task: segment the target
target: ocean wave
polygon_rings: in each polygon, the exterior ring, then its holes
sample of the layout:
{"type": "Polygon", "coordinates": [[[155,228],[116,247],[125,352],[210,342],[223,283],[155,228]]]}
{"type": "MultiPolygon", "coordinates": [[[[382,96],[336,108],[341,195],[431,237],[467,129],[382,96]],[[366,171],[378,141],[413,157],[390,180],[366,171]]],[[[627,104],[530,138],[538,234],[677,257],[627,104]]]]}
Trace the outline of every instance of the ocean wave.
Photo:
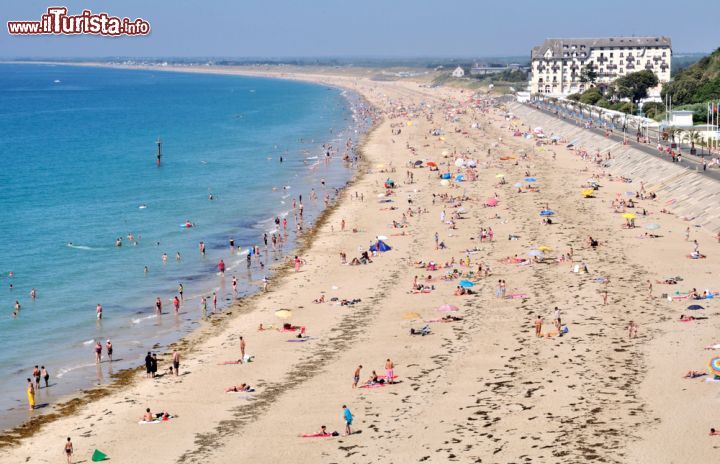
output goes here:
{"type": "Polygon", "coordinates": [[[102,250],[105,248],[97,247],[93,247],[81,245],[75,245],[71,243],[69,243],[65,246],[75,249],[94,251],[102,250]]]}

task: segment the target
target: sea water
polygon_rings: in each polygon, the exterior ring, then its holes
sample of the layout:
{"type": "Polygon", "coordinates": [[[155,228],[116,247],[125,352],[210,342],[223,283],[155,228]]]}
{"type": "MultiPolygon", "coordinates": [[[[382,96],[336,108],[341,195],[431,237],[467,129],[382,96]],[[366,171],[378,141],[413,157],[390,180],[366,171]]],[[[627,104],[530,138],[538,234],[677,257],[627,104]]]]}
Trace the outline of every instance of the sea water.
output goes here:
{"type": "Polygon", "coordinates": [[[160,349],[190,330],[200,317],[200,295],[208,297],[208,309],[212,309],[211,293],[216,291],[221,311],[235,298],[230,284],[233,274],[239,279],[238,297],[255,290],[266,273],[256,260],[248,271],[243,253],[231,253],[229,239],[243,249],[257,245],[263,249],[262,261],[269,266],[282,257],[277,253],[264,253],[263,233],[277,232],[274,218],[288,218],[288,241],[283,250],[291,251],[295,225],[292,204],[302,194],[306,224],[322,210],[324,194],[333,195],[351,176],[353,168],[336,157],[326,163],[323,144],[331,144],[343,153],[348,138],[356,142],[361,125],[353,115],[353,101],[336,88],[293,81],[222,75],[47,65],[1,64],[0,69],[0,373],[0,412],[0,426],[9,426],[26,417],[25,381],[35,364],[47,366],[53,387],[39,390],[37,402],[44,405],[81,387],[107,382],[113,370],[138,365],[147,350],[160,349]],[[115,362],[95,365],[94,340],[113,340],[115,362]],[[182,282],[185,298],[180,314],[175,317],[171,301],[182,282]],[[154,314],[155,297],[161,297],[166,314],[159,317],[154,314]],[[222,257],[228,268],[225,277],[217,276],[217,263],[222,257]],[[162,141],[161,166],[156,165],[157,139],[162,141]],[[104,306],[102,321],[96,320],[96,304],[104,306]],[[199,241],[206,243],[206,256],[199,254],[199,241]],[[16,299],[22,309],[13,317],[16,299]],[[34,287],[38,297],[33,301],[29,294],[34,287]],[[181,227],[187,220],[195,225],[191,228],[181,227]],[[311,187],[319,200],[310,200],[311,187]]]}

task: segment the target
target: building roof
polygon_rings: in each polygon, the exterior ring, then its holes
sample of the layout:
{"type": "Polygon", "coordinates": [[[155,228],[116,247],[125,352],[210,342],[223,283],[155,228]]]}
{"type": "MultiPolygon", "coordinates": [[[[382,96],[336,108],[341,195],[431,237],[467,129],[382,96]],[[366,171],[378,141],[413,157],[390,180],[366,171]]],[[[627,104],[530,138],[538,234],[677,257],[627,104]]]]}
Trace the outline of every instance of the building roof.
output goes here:
{"type": "Polygon", "coordinates": [[[586,38],[549,38],[544,41],[542,45],[533,47],[531,54],[531,59],[542,58],[549,48],[552,52],[552,56],[556,58],[562,57],[563,49],[564,44],[571,48],[574,45],[579,48],[584,45],[587,50],[600,47],[609,48],[642,47],[654,46],[661,47],[671,47],[671,39],[665,36],[653,37],[632,37],[586,38]]]}

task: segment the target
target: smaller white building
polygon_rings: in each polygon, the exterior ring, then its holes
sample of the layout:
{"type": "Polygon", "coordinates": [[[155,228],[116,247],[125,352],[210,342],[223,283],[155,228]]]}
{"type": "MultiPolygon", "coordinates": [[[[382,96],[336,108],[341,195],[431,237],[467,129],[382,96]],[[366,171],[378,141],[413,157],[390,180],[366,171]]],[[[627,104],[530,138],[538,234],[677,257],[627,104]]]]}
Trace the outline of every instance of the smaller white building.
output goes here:
{"type": "Polygon", "coordinates": [[[671,111],[670,114],[669,126],[680,128],[693,128],[694,124],[693,119],[693,112],[684,110],[679,110],[675,111],[671,111]]]}
{"type": "Polygon", "coordinates": [[[452,73],[452,77],[456,78],[460,78],[464,77],[465,73],[462,67],[458,66],[452,73]]]}

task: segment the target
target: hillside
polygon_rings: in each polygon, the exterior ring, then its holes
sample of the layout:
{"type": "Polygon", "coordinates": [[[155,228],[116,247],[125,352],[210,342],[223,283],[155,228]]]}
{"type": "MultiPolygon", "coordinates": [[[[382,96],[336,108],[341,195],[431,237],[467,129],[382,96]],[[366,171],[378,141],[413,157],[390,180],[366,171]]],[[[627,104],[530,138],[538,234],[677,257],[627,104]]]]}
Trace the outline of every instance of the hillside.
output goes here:
{"type": "Polygon", "coordinates": [[[672,96],[673,104],[679,105],[699,103],[703,103],[720,98],[720,47],[711,54],[703,58],[683,70],[678,72],[671,83],[665,86],[662,93],[663,99],[667,93],[672,96]]]}

